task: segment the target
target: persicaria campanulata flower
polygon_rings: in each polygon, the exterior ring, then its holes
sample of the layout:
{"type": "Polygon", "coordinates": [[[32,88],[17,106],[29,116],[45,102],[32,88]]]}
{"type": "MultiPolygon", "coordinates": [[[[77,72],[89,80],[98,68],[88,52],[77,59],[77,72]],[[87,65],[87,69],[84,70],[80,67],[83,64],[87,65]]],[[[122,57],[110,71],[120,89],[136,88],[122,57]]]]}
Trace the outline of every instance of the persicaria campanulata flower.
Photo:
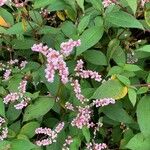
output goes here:
{"type": "Polygon", "coordinates": [[[115,99],[111,98],[105,98],[101,99],[97,99],[93,101],[93,105],[95,105],[97,107],[101,107],[106,106],[110,104],[115,104],[115,99]]]}
{"type": "Polygon", "coordinates": [[[98,143],[92,142],[94,143],[88,143],[86,144],[87,148],[87,150],[103,150],[107,148],[107,145],[104,143],[98,143]]]}
{"type": "Polygon", "coordinates": [[[54,130],[52,130],[49,128],[37,128],[35,131],[36,134],[45,134],[43,135],[47,136],[47,138],[40,140],[36,141],[36,144],[39,146],[44,146],[49,145],[57,141],[56,140],[56,139],[58,135],[58,133],[60,133],[64,127],[64,122],[62,122],[58,124],[54,130]]]}
{"type": "Polygon", "coordinates": [[[8,0],[0,0],[0,6],[3,6],[7,1],[8,0]]]}
{"type": "Polygon", "coordinates": [[[69,150],[69,146],[73,141],[72,137],[70,136],[68,136],[66,140],[65,138],[65,144],[64,142],[62,150],[69,150]]]}
{"type": "Polygon", "coordinates": [[[76,127],[80,129],[81,129],[85,126],[89,128],[94,126],[94,124],[91,120],[92,114],[92,112],[89,106],[81,107],[79,105],[78,109],[78,113],[76,117],[72,120],[71,125],[76,127]]]}
{"type": "Polygon", "coordinates": [[[8,128],[3,125],[6,123],[5,118],[4,120],[1,116],[0,118],[0,141],[5,139],[6,137],[7,139],[8,129],[8,128]]]}
{"type": "Polygon", "coordinates": [[[99,82],[102,80],[101,75],[98,74],[98,72],[90,70],[85,70],[84,71],[83,66],[84,63],[81,59],[77,61],[77,64],[75,68],[76,74],[76,76],[78,76],[85,79],[90,78],[95,80],[99,82]]]}

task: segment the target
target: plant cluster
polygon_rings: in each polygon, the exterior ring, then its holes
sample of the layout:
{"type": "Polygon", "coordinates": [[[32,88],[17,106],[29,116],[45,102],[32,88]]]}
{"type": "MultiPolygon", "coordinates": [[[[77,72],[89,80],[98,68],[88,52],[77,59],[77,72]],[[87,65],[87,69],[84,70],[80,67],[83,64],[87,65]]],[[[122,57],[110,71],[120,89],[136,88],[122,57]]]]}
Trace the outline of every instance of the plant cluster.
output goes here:
{"type": "Polygon", "coordinates": [[[121,150],[150,150],[150,98],[149,94],[150,82],[150,0],[0,0],[0,101],[0,150],[121,150]]]}

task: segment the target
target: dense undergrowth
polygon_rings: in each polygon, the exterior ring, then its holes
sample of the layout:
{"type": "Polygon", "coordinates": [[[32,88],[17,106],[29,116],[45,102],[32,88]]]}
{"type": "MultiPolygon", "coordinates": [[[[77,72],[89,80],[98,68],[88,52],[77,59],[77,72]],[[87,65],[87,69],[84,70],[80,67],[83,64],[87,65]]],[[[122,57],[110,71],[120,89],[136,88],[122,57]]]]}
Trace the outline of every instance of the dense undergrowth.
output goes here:
{"type": "Polygon", "coordinates": [[[0,150],[105,150],[150,150],[150,98],[149,93],[150,79],[150,0],[11,0],[0,0],[0,106],[0,150]]]}

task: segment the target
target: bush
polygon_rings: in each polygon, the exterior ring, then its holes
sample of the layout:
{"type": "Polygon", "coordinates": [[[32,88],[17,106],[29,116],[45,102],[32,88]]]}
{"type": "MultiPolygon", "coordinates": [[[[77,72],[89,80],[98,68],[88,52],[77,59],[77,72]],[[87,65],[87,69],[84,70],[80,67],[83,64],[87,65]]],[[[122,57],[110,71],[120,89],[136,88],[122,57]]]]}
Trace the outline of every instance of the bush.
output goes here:
{"type": "Polygon", "coordinates": [[[84,0],[27,0],[23,1],[15,0],[0,0],[0,49],[0,72],[1,76],[0,81],[0,150],[8,149],[13,150],[100,150],[107,149],[111,150],[126,149],[137,150],[150,150],[150,98],[149,94],[150,80],[150,71],[149,67],[150,57],[150,33],[150,5],[149,0],[84,0]]]}

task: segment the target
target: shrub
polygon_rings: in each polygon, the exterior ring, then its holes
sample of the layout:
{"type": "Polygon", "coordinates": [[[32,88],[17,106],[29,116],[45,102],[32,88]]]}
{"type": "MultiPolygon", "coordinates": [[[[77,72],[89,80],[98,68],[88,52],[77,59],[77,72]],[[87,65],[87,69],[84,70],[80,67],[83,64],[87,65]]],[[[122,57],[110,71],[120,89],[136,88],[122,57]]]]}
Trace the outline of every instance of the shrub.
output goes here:
{"type": "Polygon", "coordinates": [[[27,0],[23,1],[15,0],[0,0],[0,49],[0,72],[1,76],[0,81],[0,150],[8,149],[13,150],[80,150],[101,150],[105,149],[114,150],[120,149],[143,150],[150,150],[150,98],[149,94],[150,80],[149,65],[150,47],[149,43],[150,21],[150,5],[149,0],[62,0],[27,0]]]}

